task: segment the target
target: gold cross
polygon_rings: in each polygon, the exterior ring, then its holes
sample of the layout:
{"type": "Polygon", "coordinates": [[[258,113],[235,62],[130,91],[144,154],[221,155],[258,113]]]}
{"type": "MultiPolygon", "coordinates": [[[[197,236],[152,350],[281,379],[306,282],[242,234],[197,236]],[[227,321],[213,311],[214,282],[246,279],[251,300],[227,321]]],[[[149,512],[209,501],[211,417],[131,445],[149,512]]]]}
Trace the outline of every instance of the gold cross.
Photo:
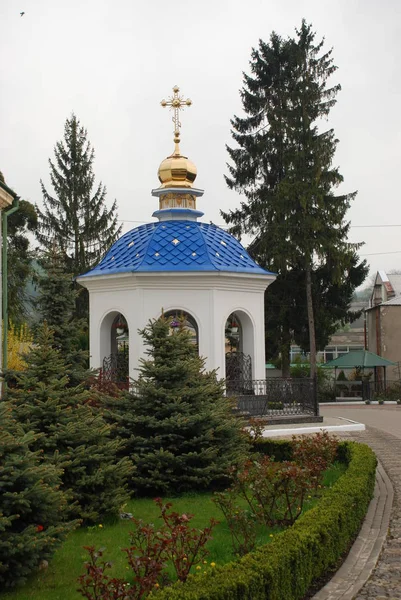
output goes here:
{"type": "Polygon", "coordinates": [[[179,144],[180,140],[180,133],[179,128],[181,127],[181,123],[179,119],[179,111],[183,109],[185,105],[186,106],[192,106],[192,101],[189,99],[184,100],[183,96],[179,94],[179,87],[174,85],[173,91],[174,95],[167,100],[167,101],[163,99],[160,106],[165,107],[167,106],[174,111],[174,115],[172,118],[174,125],[174,140],[175,144],[179,144]]]}

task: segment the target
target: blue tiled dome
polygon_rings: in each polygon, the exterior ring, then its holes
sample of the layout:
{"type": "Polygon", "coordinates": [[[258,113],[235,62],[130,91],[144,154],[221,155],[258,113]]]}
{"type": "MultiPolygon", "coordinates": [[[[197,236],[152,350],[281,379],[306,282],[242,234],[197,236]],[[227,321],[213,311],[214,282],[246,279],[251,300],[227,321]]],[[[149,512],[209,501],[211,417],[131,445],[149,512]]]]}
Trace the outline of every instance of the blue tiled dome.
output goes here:
{"type": "Polygon", "coordinates": [[[196,271],[220,271],[262,274],[270,273],[256,264],[242,246],[238,240],[225,231],[214,225],[194,221],[178,220],[171,220],[151,223],[136,228],[125,234],[115,243],[97,266],[83,277],[128,272],[166,272],[177,271],[181,272],[196,271]]]}

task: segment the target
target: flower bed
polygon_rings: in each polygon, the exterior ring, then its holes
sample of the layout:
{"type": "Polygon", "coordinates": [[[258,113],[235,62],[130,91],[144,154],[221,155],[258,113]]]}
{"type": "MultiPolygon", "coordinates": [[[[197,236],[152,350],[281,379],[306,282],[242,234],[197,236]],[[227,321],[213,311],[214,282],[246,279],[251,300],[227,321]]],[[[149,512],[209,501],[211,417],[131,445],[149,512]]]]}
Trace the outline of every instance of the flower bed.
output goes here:
{"type": "MultiPolygon", "coordinates": [[[[342,442],[339,449],[339,458],[348,464],[347,471],[330,490],[326,492],[316,507],[307,512],[290,528],[276,537],[270,544],[261,547],[237,561],[215,569],[212,574],[202,576],[202,586],[197,576],[191,576],[185,584],[179,583],[152,594],[159,600],[242,600],[247,597],[256,600],[297,600],[303,598],[312,584],[337,564],[342,555],[346,552],[359,530],[373,494],[375,479],[376,457],[368,446],[350,442],[342,442]]],[[[258,451],[288,459],[290,452],[290,442],[270,441],[258,441],[258,451]]]]}

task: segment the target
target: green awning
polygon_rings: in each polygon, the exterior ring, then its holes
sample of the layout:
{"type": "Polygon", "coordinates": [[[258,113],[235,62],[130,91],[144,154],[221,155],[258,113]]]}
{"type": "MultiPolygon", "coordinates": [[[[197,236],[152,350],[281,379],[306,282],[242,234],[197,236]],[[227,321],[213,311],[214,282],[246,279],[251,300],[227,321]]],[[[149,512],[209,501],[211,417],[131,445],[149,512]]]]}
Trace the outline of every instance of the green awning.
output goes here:
{"type": "Polygon", "coordinates": [[[323,366],[327,368],[357,368],[355,367],[364,368],[385,367],[395,365],[396,363],[366,350],[362,350],[358,351],[351,351],[342,355],[335,359],[324,364],[323,366]]]}

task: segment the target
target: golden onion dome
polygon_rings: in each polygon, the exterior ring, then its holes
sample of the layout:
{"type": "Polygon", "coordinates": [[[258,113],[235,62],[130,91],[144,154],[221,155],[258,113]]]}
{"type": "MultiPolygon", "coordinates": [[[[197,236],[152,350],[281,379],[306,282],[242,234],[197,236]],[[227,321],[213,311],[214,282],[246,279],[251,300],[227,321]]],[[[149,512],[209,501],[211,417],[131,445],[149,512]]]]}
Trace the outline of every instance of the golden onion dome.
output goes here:
{"type": "Polygon", "coordinates": [[[158,176],[161,183],[161,188],[173,188],[178,187],[187,188],[191,188],[197,176],[197,169],[193,162],[189,160],[186,156],[181,155],[178,144],[176,142],[176,148],[173,154],[169,156],[161,162],[158,171],[158,176]]]}

